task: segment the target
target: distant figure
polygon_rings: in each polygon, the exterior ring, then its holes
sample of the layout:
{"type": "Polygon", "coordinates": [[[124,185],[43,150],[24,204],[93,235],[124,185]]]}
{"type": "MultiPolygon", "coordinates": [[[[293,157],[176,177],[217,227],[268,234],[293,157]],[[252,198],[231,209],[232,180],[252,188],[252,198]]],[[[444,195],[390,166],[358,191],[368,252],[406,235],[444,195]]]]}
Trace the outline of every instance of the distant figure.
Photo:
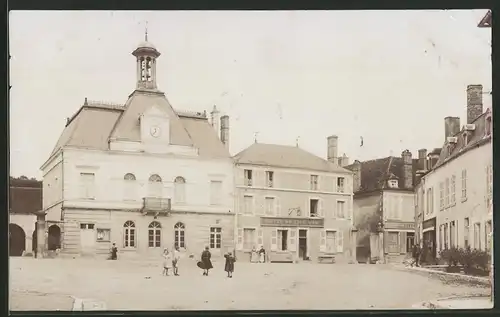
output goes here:
{"type": "Polygon", "coordinates": [[[412,249],[412,261],[409,265],[413,267],[414,265],[418,267],[420,252],[420,248],[418,244],[415,244],[412,249]]]}
{"type": "Polygon", "coordinates": [[[202,253],[201,257],[201,261],[203,265],[204,272],[203,274],[204,276],[208,276],[208,274],[209,270],[213,268],[213,266],[211,262],[211,254],[207,245],[202,253]]]}
{"type": "Polygon", "coordinates": [[[173,272],[175,276],[179,276],[178,271],[178,263],[180,258],[180,254],[179,247],[176,245],[173,251],[172,261],[173,271],[173,272]]]}
{"type": "Polygon", "coordinates": [[[236,259],[231,252],[227,252],[229,253],[225,255],[225,270],[228,274],[228,278],[232,278],[232,274],[234,271],[234,264],[236,260],[236,259]]]}
{"type": "Polygon", "coordinates": [[[265,256],[266,256],[266,252],[263,246],[262,245],[259,251],[259,261],[260,263],[264,263],[266,259],[265,256]]]}
{"type": "Polygon", "coordinates": [[[255,245],[252,249],[251,254],[251,263],[257,263],[259,261],[258,257],[258,253],[255,245]]]}
{"type": "Polygon", "coordinates": [[[172,263],[173,263],[172,259],[172,255],[166,247],[164,250],[163,256],[164,258],[163,267],[163,271],[162,275],[168,276],[169,274],[168,270],[172,268],[172,263]]]}
{"type": "Polygon", "coordinates": [[[113,260],[117,260],[117,251],[118,251],[115,242],[114,244],[113,242],[112,247],[110,251],[111,254],[110,259],[113,260]]]}

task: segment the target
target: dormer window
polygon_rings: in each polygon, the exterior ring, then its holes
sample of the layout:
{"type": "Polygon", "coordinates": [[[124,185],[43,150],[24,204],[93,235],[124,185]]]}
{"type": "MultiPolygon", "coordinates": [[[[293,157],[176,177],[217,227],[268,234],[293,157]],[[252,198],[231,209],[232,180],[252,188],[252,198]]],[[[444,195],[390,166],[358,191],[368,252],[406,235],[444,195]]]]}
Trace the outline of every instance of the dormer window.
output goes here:
{"type": "Polygon", "coordinates": [[[487,116],[486,118],[485,127],[485,131],[486,129],[485,134],[488,136],[490,136],[492,131],[492,120],[491,116],[487,116]]]}
{"type": "Polygon", "coordinates": [[[398,188],[398,180],[396,179],[391,179],[389,180],[388,181],[388,187],[391,188],[398,188]]]}
{"type": "Polygon", "coordinates": [[[463,134],[463,145],[465,146],[467,145],[469,140],[468,139],[468,134],[469,133],[465,132],[463,134]]]}

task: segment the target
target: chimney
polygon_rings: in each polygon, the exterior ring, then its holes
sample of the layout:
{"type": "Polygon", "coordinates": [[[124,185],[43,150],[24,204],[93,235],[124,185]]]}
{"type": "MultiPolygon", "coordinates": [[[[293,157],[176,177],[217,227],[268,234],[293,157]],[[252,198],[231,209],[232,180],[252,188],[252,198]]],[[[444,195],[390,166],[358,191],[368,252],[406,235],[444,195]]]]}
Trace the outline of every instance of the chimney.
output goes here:
{"type": "Polygon", "coordinates": [[[406,150],[402,152],[401,156],[403,160],[404,164],[403,169],[404,184],[404,188],[409,189],[413,188],[413,178],[412,159],[412,155],[410,151],[406,150]]]}
{"type": "Polygon", "coordinates": [[[455,135],[460,132],[461,127],[460,126],[460,118],[458,117],[453,117],[449,116],[444,119],[445,121],[445,140],[449,137],[451,137],[455,135]]]}
{"type": "Polygon", "coordinates": [[[210,114],[211,114],[211,124],[218,133],[219,130],[219,115],[220,113],[216,107],[216,105],[214,105],[213,109],[210,114]]]}
{"type": "Polygon", "coordinates": [[[355,160],[352,166],[353,178],[353,192],[355,193],[361,190],[361,162],[357,160],[355,160]]]}
{"type": "Polygon", "coordinates": [[[422,171],[426,171],[427,169],[427,150],[425,149],[422,149],[418,150],[418,169],[422,171]]]}
{"type": "Polygon", "coordinates": [[[220,132],[220,137],[221,141],[225,146],[226,149],[229,149],[229,116],[227,115],[225,115],[220,118],[221,129],[220,132]]]}
{"type": "Polygon", "coordinates": [[[327,137],[327,160],[333,163],[338,164],[337,155],[337,150],[338,138],[336,135],[332,135],[332,136],[327,137]]]}
{"type": "Polygon", "coordinates": [[[483,94],[483,85],[468,85],[467,88],[467,124],[471,124],[474,120],[482,114],[483,110],[482,96],[483,94]]]}
{"type": "Polygon", "coordinates": [[[338,158],[338,165],[342,167],[344,167],[348,165],[349,165],[349,159],[344,152],[343,156],[338,158]]]}

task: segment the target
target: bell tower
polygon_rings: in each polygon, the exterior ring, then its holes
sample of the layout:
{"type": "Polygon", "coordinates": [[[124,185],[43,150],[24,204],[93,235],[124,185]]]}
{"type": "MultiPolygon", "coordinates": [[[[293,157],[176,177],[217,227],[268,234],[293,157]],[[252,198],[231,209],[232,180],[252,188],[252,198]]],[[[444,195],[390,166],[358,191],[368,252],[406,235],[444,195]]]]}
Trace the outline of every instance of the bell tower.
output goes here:
{"type": "Polygon", "coordinates": [[[157,90],[156,71],[156,59],[161,55],[154,45],[148,42],[148,37],[147,28],[146,26],[145,33],[145,40],[139,44],[137,48],[131,54],[136,57],[137,69],[137,83],[136,85],[137,89],[148,90],[157,90]]]}

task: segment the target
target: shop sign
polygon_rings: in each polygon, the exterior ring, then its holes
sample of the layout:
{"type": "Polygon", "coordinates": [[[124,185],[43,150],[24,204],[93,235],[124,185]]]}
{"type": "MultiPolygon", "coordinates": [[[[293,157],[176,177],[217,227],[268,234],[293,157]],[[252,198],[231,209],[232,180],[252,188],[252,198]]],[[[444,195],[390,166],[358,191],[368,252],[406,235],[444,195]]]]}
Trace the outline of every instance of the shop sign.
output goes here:
{"type": "Polygon", "coordinates": [[[411,222],[386,222],[385,227],[387,229],[397,229],[414,230],[415,228],[415,223],[411,222]]]}
{"type": "Polygon", "coordinates": [[[307,227],[324,228],[324,219],[320,218],[285,218],[265,217],[261,217],[260,222],[261,226],[284,227],[307,227]]]}
{"type": "Polygon", "coordinates": [[[436,218],[430,218],[432,219],[425,220],[423,223],[423,227],[424,231],[426,229],[432,228],[436,226],[436,218]]]}

